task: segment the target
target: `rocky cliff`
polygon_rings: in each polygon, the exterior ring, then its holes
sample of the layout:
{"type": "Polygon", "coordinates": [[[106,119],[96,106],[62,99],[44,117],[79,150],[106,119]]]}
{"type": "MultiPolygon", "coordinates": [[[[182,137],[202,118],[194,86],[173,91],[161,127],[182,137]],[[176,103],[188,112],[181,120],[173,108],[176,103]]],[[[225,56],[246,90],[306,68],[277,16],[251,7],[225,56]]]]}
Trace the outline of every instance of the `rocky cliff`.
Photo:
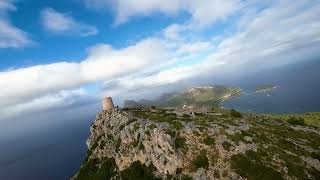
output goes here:
{"type": "Polygon", "coordinates": [[[91,127],[91,135],[87,141],[88,149],[86,159],[78,173],[72,179],[261,179],[320,179],[320,132],[318,128],[301,125],[294,125],[283,121],[271,119],[261,115],[239,113],[235,111],[229,111],[217,108],[213,109],[205,108],[157,109],[149,109],[134,108],[130,109],[114,109],[99,113],[91,127]]]}

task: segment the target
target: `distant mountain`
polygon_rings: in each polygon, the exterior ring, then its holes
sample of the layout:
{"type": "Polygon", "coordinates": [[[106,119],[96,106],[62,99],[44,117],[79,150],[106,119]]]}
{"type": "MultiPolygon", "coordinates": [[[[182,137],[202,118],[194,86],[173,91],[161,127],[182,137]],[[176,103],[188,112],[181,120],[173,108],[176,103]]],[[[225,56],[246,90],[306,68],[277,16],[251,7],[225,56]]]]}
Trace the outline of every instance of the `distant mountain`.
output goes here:
{"type": "Polygon", "coordinates": [[[137,101],[132,100],[128,100],[124,101],[124,108],[133,107],[147,107],[152,105],[162,107],[181,107],[185,105],[188,106],[216,106],[221,102],[230,98],[242,95],[242,90],[239,88],[229,87],[218,85],[213,86],[206,86],[196,87],[190,88],[182,92],[170,93],[163,94],[161,97],[153,101],[144,99],[137,101]]]}

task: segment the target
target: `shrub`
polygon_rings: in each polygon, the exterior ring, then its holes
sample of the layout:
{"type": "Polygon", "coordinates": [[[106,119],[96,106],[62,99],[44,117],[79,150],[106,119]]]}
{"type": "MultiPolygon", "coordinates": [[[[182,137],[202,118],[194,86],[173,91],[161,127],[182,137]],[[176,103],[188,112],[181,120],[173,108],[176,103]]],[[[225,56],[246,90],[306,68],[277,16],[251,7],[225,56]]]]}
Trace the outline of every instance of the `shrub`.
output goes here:
{"type": "Polygon", "coordinates": [[[89,180],[87,179],[94,180],[100,180],[109,179],[115,175],[116,175],[116,164],[114,159],[105,159],[99,169],[98,163],[99,165],[99,163],[98,159],[90,159],[82,166],[79,172],[79,173],[75,179],[76,180],[89,180]]]}
{"type": "Polygon", "coordinates": [[[136,122],[133,127],[133,131],[135,132],[136,131],[140,128],[140,123],[136,122]]]}
{"type": "Polygon", "coordinates": [[[299,118],[297,117],[293,117],[295,116],[291,117],[286,121],[289,123],[293,125],[305,125],[304,119],[300,117],[299,118]]]}
{"type": "Polygon", "coordinates": [[[183,127],[182,123],[179,121],[173,121],[171,122],[170,123],[172,128],[176,129],[177,130],[181,130],[183,127]]]}
{"type": "Polygon", "coordinates": [[[312,152],[311,155],[312,158],[317,159],[320,161],[320,152],[312,152]]]}
{"type": "Polygon", "coordinates": [[[158,127],[154,124],[152,124],[147,127],[152,130],[158,127]]]}
{"type": "Polygon", "coordinates": [[[205,151],[201,151],[199,155],[192,161],[192,165],[196,168],[195,170],[199,168],[201,168],[208,169],[209,165],[209,162],[205,151]]]}
{"type": "Polygon", "coordinates": [[[233,117],[237,117],[241,118],[242,116],[243,115],[239,112],[233,109],[230,110],[230,115],[233,117]]]}
{"type": "Polygon", "coordinates": [[[193,178],[187,175],[182,175],[181,180],[192,180],[193,178]]]}
{"type": "Polygon", "coordinates": [[[207,136],[203,141],[204,144],[209,145],[214,145],[215,143],[215,139],[209,136],[207,136]]]}
{"type": "Polygon", "coordinates": [[[175,147],[178,149],[184,148],[186,144],[185,141],[186,143],[186,139],[182,137],[178,136],[175,140],[175,147]]]}
{"type": "Polygon", "coordinates": [[[148,167],[147,166],[143,164],[143,166],[139,161],[135,161],[127,168],[121,172],[121,179],[126,180],[146,180],[161,179],[156,177],[153,175],[153,171],[156,169],[152,165],[148,167]]]}

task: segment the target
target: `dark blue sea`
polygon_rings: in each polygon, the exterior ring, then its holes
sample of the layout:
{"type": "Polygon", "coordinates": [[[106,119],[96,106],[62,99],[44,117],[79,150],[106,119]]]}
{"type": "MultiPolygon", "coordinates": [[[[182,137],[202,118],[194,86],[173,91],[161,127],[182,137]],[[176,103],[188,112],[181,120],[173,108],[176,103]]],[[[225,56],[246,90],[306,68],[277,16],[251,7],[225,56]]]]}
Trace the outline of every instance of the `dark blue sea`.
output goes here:
{"type": "Polygon", "coordinates": [[[221,106],[229,109],[233,108],[245,112],[268,113],[299,113],[320,111],[320,61],[312,61],[305,63],[298,63],[289,67],[285,67],[258,73],[253,76],[244,77],[238,80],[236,84],[242,88],[244,92],[243,96],[231,99],[221,103],[221,106]],[[267,93],[255,93],[256,86],[262,84],[272,84],[277,86],[277,88],[267,93]]]}

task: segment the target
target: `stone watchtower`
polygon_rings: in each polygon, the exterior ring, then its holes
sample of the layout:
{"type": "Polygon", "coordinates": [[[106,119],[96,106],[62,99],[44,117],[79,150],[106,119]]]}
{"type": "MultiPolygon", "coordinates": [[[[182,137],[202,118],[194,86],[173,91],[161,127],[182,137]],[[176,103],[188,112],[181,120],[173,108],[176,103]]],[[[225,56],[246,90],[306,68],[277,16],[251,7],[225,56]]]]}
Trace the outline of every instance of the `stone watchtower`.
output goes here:
{"type": "Polygon", "coordinates": [[[114,108],[114,105],[111,97],[106,97],[102,99],[104,100],[102,102],[103,108],[103,110],[109,110],[114,108]]]}

